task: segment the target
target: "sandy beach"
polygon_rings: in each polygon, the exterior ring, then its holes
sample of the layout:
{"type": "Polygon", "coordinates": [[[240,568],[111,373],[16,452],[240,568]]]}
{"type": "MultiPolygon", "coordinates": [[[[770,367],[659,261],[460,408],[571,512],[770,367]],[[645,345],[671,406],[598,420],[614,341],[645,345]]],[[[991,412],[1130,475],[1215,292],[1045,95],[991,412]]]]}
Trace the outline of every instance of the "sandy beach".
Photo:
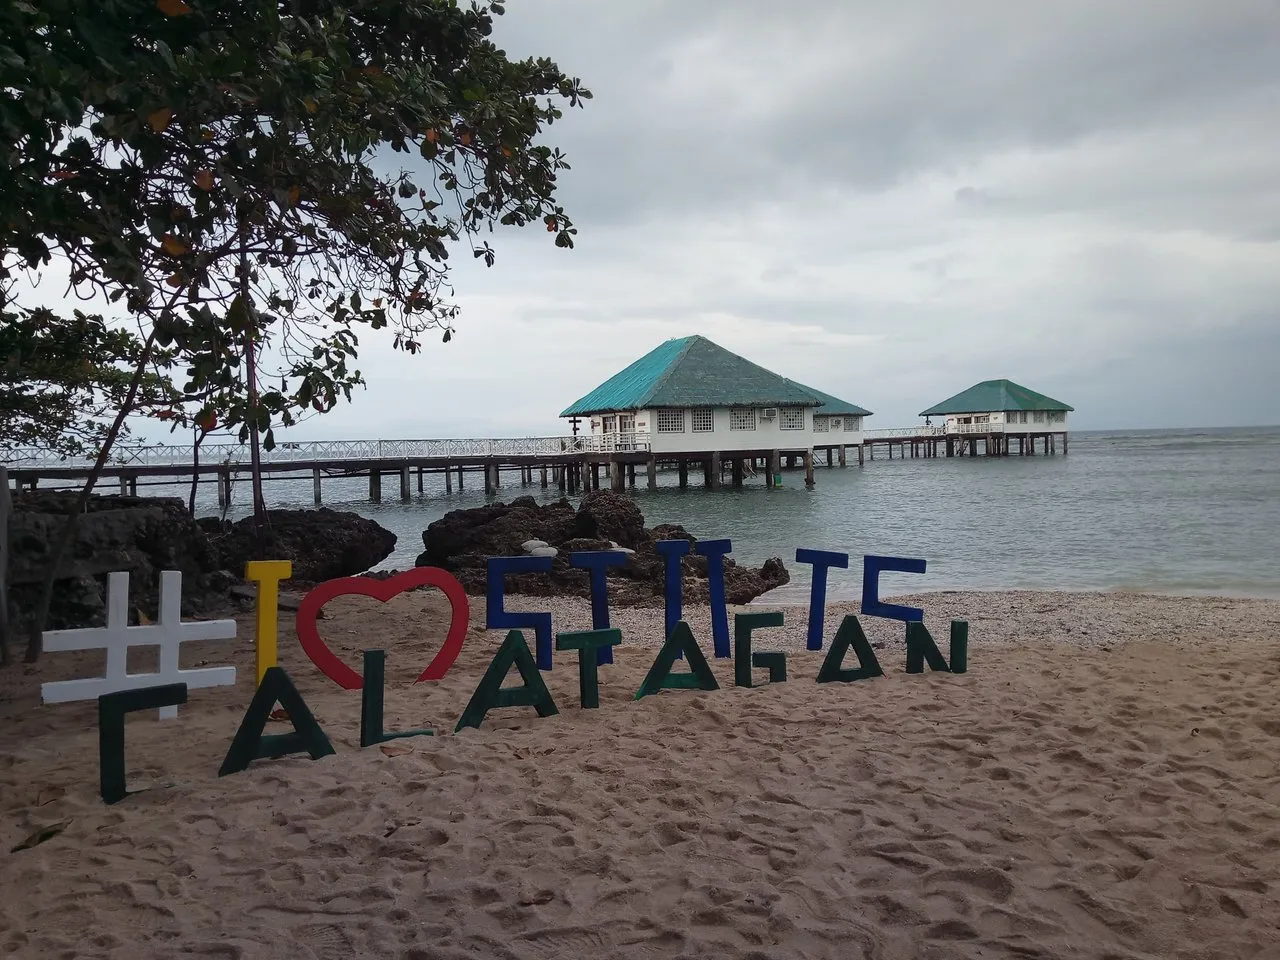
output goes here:
{"type": "MultiPolygon", "coordinates": [[[[281,612],[280,658],[333,743],[335,756],[262,761],[223,779],[216,773],[253,693],[253,616],[242,616],[236,642],[190,644],[182,665],[235,663],[236,687],[194,691],[175,721],[137,713],[126,722],[131,795],[110,808],[99,800],[95,704],[39,705],[39,683],[94,673],[96,654],[48,654],[39,665],[0,671],[0,956],[18,958],[520,958],[1139,958],[1188,960],[1280,957],[1280,602],[1104,594],[946,593],[913,598],[944,651],[951,617],[970,621],[969,673],[906,675],[900,623],[863,621],[887,676],[849,684],[815,684],[822,655],[803,652],[807,609],[786,609],[787,626],[757,633],[756,650],[789,650],[787,683],[734,688],[731,660],[712,661],[720,691],[672,691],[633,701],[661,637],[662,610],[614,610],[627,645],[601,674],[600,709],[580,710],[575,656],[561,653],[546,679],[560,712],[541,720],[528,707],[495,710],[480,730],[451,731],[504,634],[484,631],[481,601],[461,657],[442,682],[411,685],[442,640],[447,606],[437,593],[407,593],[385,604],[350,597],[332,601],[319,625],[332,650],[357,669],[363,648],[387,650],[386,729],[435,728],[437,735],[359,748],[359,692],[340,690],[304,657],[289,612],[281,612]],[[13,849],[49,827],[57,834],[29,849],[13,849]]],[[[584,601],[513,598],[509,607],[553,610],[558,631],[590,626],[584,601]]],[[[712,650],[707,610],[685,611],[707,655],[712,650]]],[[[825,619],[828,643],[847,608],[832,604],[825,619]]]]}

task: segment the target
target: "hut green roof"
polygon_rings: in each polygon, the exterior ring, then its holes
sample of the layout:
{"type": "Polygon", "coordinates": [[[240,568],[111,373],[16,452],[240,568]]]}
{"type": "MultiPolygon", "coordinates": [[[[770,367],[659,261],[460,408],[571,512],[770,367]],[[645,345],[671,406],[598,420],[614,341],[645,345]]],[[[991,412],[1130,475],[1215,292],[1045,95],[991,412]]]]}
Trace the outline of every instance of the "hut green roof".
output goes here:
{"type": "Polygon", "coordinates": [[[795,406],[817,407],[826,402],[813,391],[753,363],[700,336],[691,336],[667,341],[619,372],[563,411],[561,417],[568,417],[651,408],[795,406]]]}
{"type": "Polygon", "coordinates": [[[811,387],[803,387],[807,391],[815,396],[822,404],[812,411],[816,415],[851,416],[871,416],[872,412],[852,403],[840,399],[811,387]]]}
{"type": "Polygon", "coordinates": [[[924,416],[1007,411],[1074,411],[1073,407],[1027,388],[1007,379],[1000,379],[981,382],[958,394],[918,414],[924,416]]]}

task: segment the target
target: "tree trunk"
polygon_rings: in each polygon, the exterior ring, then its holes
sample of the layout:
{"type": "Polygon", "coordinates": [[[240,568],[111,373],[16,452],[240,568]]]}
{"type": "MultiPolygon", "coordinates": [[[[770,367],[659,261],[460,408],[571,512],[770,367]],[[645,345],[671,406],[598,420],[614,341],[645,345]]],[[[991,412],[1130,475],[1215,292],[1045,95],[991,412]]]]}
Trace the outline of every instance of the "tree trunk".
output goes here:
{"type": "Polygon", "coordinates": [[[38,660],[42,647],[42,637],[48,617],[57,570],[75,534],[80,516],[85,510],[94,487],[103,469],[126,418],[133,410],[137,394],[151,358],[156,336],[155,324],[145,342],[143,352],[134,372],[126,397],[105,438],[94,465],[74,506],[60,530],[42,582],[40,599],[28,639],[25,662],[33,663],[38,660]]]}
{"type": "Polygon", "coordinates": [[[255,314],[250,293],[248,256],[244,249],[247,240],[246,231],[242,228],[242,248],[240,256],[240,295],[246,323],[245,340],[245,351],[249,414],[251,469],[251,481],[255,535],[256,559],[265,559],[269,520],[262,489],[262,481],[258,416],[259,397],[256,370],[256,333],[255,314]]]}
{"type": "Polygon", "coordinates": [[[189,493],[188,504],[189,515],[193,518],[195,517],[195,503],[199,480],[199,449],[207,433],[197,426],[197,433],[193,445],[193,477],[189,493]]]}

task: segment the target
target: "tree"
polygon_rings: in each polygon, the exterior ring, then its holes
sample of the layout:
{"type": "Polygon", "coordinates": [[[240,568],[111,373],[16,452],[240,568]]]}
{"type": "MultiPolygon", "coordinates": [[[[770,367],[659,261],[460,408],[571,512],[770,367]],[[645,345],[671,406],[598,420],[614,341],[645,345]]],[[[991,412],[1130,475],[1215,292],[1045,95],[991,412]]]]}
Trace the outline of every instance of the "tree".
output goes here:
{"type": "MultiPolygon", "coordinates": [[[[101,449],[112,419],[124,402],[134,369],[138,366],[144,343],[129,331],[110,328],[101,316],[76,312],[66,319],[45,308],[0,313],[0,436],[10,453],[16,448],[34,448],[66,457],[81,457],[101,449]]],[[[163,371],[171,357],[164,353],[152,355],[152,371],[145,376],[133,405],[141,410],[170,411],[182,398],[163,371]]]]}
{"type": "MultiPolygon", "coordinates": [[[[307,410],[326,411],[363,381],[355,363],[362,331],[388,329],[396,347],[415,353],[433,329],[449,340],[457,310],[446,298],[450,245],[463,240],[489,265],[495,252],[478,234],[494,226],[542,223],[560,247],[572,247],[576,229],[554,198],[558,173],[568,167],[561,152],[536,142],[544,127],[591,95],[547,58],[512,61],[488,39],[501,2],[460,7],[450,0],[116,0],[92,4],[70,0],[10,1],[0,5],[0,155],[11,181],[0,195],[0,263],[40,270],[55,254],[70,262],[72,284],[119,303],[147,329],[137,370],[145,369],[156,349],[171,351],[187,372],[182,405],[197,422],[212,416],[250,442],[252,456],[307,410]],[[413,171],[389,165],[397,153],[413,158],[413,171]]],[[[259,482],[255,481],[255,514],[264,518],[259,482]]]]}

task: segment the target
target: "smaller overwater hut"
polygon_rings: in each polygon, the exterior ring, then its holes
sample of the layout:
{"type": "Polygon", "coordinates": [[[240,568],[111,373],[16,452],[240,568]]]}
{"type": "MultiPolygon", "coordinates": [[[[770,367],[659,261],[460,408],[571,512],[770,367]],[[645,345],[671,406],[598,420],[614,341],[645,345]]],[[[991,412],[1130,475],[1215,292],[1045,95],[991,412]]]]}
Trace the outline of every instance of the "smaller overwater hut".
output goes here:
{"type": "Polygon", "coordinates": [[[960,454],[977,455],[979,440],[988,455],[1009,455],[1014,440],[1020,454],[1035,455],[1038,440],[1046,454],[1055,452],[1060,437],[1063,454],[1067,453],[1067,417],[1074,407],[1006,379],[996,379],[981,382],[921,412],[928,422],[940,417],[943,422],[935,425],[945,431],[949,447],[958,443],[960,454]]]}

